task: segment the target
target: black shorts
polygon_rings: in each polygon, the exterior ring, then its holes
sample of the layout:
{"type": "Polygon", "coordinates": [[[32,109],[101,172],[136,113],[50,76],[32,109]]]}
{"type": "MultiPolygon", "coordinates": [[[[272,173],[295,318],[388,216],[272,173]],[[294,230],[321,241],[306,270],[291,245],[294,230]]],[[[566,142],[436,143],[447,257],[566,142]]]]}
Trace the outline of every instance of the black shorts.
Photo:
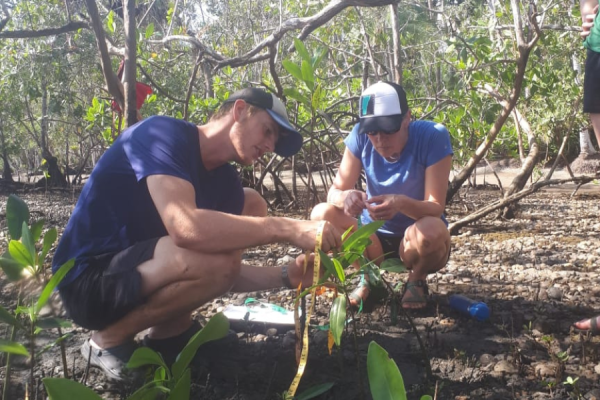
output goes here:
{"type": "Polygon", "coordinates": [[[377,230],[376,234],[380,241],[383,249],[384,259],[400,258],[399,251],[400,243],[402,242],[403,236],[395,236],[383,234],[378,231],[377,230]]]}
{"type": "Polygon", "coordinates": [[[79,326],[92,330],[100,330],[121,319],[144,301],[141,294],[141,275],[137,269],[137,266],[153,258],[155,248],[159,238],[155,238],[138,243],[118,253],[108,253],[88,258],[89,265],[82,274],[69,284],[59,290],[67,315],[79,326]]]}
{"type": "MultiPolygon", "coordinates": [[[[400,258],[399,251],[400,245],[403,239],[403,235],[401,236],[396,236],[386,235],[381,233],[377,230],[376,234],[380,241],[383,249],[384,259],[396,258],[400,258]]],[[[447,261],[449,260],[451,251],[450,250],[447,261]]]]}
{"type": "Polygon", "coordinates": [[[588,49],[585,67],[584,85],[583,104],[583,112],[585,113],[600,114],[600,53],[588,49]]]}

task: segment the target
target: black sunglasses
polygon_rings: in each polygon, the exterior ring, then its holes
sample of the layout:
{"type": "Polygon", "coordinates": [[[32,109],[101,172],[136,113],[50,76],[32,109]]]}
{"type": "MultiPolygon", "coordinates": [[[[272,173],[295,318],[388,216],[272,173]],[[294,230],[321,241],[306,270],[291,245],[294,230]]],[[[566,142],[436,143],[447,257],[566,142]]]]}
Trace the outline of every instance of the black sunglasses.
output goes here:
{"type": "Polygon", "coordinates": [[[376,136],[377,134],[392,135],[396,133],[398,131],[394,132],[376,131],[370,131],[372,132],[367,132],[365,133],[369,136],[376,136]]]}

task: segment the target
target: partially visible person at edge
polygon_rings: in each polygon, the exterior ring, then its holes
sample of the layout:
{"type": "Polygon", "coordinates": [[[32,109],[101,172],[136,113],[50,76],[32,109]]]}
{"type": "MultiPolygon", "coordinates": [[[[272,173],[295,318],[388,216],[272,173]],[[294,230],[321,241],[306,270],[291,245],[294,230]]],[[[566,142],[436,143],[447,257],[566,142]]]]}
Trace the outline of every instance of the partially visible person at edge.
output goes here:
{"type": "MultiPolygon", "coordinates": [[[[81,194],[54,256],[53,271],[70,259],[75,258],[75,266],[61,283],[59,289],[67,314],[77,324],[94,332],[81,348],[82,355],[112,379],[121,380],[123,367],[136,348],[133,336],[150,327],[143,343],[161,353],[169,366],[188,341],[202,327],[191,318],[192,311],[229,291],[247,292],[287,286],[294,289],[301,281],[308,287],[313,276],[311,262],[305,276],[303,269],[303,254],[284,267],[262,268],[241,263],[241,255],[245,248],[272,243],[290,243],[303,249],[314,249],[319,222],[267,216],[267,203],[257,192],[243,187],[231,162],[250,165],[265,153],[274,152],[285,157],[293,155],[302,147],[302,137],[290,124],[283,103],[273,95],[260,89],[248,88],[233,93],[205,125],[197,126],[192,123],[163,116],[152,116],[125,130],[99,160],[81,194]]],[[[323,229],[322,244],[324,251],[341,246],[341,234],[329,222],[323,229]]]]}
{"type": "MultiPolygon", "coordinates": [[[[400,258],[410,271],[401,301],[404,308],[416,309],[426,307],[428,291],[426,276],[446,266],[450,251],[450,237],[445,219],[443,215],[453,152],[448,131],[442,125],[427,121],[412,121],[405,92],[401,86],[388,82],[379,82],[365,89],[360,98],[359,109],[359,122],[345,140],[346,148],[337,175],[328,193],[327,202],[318,205],[312,210],[311,219],[329,221],[342,231],[357,224],[357,215],[364,224],[384,219],[384,224],[372,238],[373,244],[367,248],[367,257],[379,264],[386,258],[400,258]],[[365,192],[354,189],[363,169],[365,173],[367,188],[365,192]]],[[[356,306],[369,295],[369,284],[364,280],[350,296],[352,305],[356,306]]]]}
{"type": "MultiPolygon", "coordinates": [[[[598,0],[580,0],[580,6],[582,21],[582,30],[581,35],[584,39],[584,46],[587,50],[584,81],[584,113],[590,113],[593,130],[600,146],[600,22],[598,19],[598,0]]],[[[581,330],[589,331],[594,335],[600,334],[600,316],[586,319],[574,323],[574,327],[581,330]]]]}

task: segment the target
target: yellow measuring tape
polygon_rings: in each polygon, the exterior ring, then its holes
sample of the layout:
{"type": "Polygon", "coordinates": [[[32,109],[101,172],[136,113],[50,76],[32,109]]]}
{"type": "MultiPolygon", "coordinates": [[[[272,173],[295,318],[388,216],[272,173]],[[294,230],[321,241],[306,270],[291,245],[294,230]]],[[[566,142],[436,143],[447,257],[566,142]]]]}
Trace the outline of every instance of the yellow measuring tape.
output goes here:
{"type": "MultiPolygon", "coordinates": [[[[313,272],[313,286],[315,286],[311,291],[311,301],[306,316],[306,321],[302,339],[302,348],[297,373],[292,382],[287,394],[293,397],[295,394],[306,366],[308,356],[309,340],[308,334],[311,315],[313,311],[316,300],[316,284],[318,283],[320,276],[320,255],[319,251],[322,245],[322,237],[325,221],[322,221],[318,227],[316,237],[315,254],[313,272]]],[[[297,304],[294,310],[294,314],[296,327],[297,337],[299,337],[300,328],[298,310],[299,304],[297,304]]],[[[304,272],[306,272],[310,251],[307,251],[305,255],[304,266],[304,272]]],[[[298,290],[298,294],[300,293],[301,287],[300,283],[298,290]]]]}

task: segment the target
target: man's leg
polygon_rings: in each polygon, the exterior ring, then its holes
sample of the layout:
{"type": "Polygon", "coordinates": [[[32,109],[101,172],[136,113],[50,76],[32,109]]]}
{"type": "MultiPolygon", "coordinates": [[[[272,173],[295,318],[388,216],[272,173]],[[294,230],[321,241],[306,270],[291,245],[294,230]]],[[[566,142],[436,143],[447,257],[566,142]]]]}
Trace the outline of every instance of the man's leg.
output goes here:
{"type": "Polygon", "coordinates": [[[591,113],[590,116],[591,121],[596,138],[599,149],[600,149],[600,114],[596,113],[591,113]]]}
{"type": "MultiPolygon", "coordinates": [[[[406,266],[410,271],[408,281],[414,283],[426,280],[427,275],[438,271],[445,266],[447,261],[450,250],[450,234],[442,220],[435,217],[425,217],[417,221],[406,230],[404,238],[401,243],[399,251],[401,258],[406,266]]],[[[411,290],[407,290],[402,300],[404,308],[422,308],[426,305],[426,301],[416,301],[424,296],[425,287],[419,286],[412,286],[411,290]]]]}
{"type": "Polygon", "coordinates": [[[139,332],[151,327],[149,337],[158,339],[175,336],[183,332],[191,326],[191,312],[203,304],[227,292],[235,282],[240,272],[241,258],[239,252],[228,254],[204,254],[177,247],[169,237],[163,237],[157,242],[153,259],[143,263],[137,267],[142,279],[141,295],[146,301],[117,322],[91,335],[93,340],[100,348],[111,348],[129,341],[139,332]]]}
{"type": "Polygon", "coordinates": [[[249,188],[243,188],[245,197],[244,206],[243,210],[242,215],[249,216],[263,217],[267,216],[268,208],[267,202],[265,200],[256,190],[249,188]]]}

